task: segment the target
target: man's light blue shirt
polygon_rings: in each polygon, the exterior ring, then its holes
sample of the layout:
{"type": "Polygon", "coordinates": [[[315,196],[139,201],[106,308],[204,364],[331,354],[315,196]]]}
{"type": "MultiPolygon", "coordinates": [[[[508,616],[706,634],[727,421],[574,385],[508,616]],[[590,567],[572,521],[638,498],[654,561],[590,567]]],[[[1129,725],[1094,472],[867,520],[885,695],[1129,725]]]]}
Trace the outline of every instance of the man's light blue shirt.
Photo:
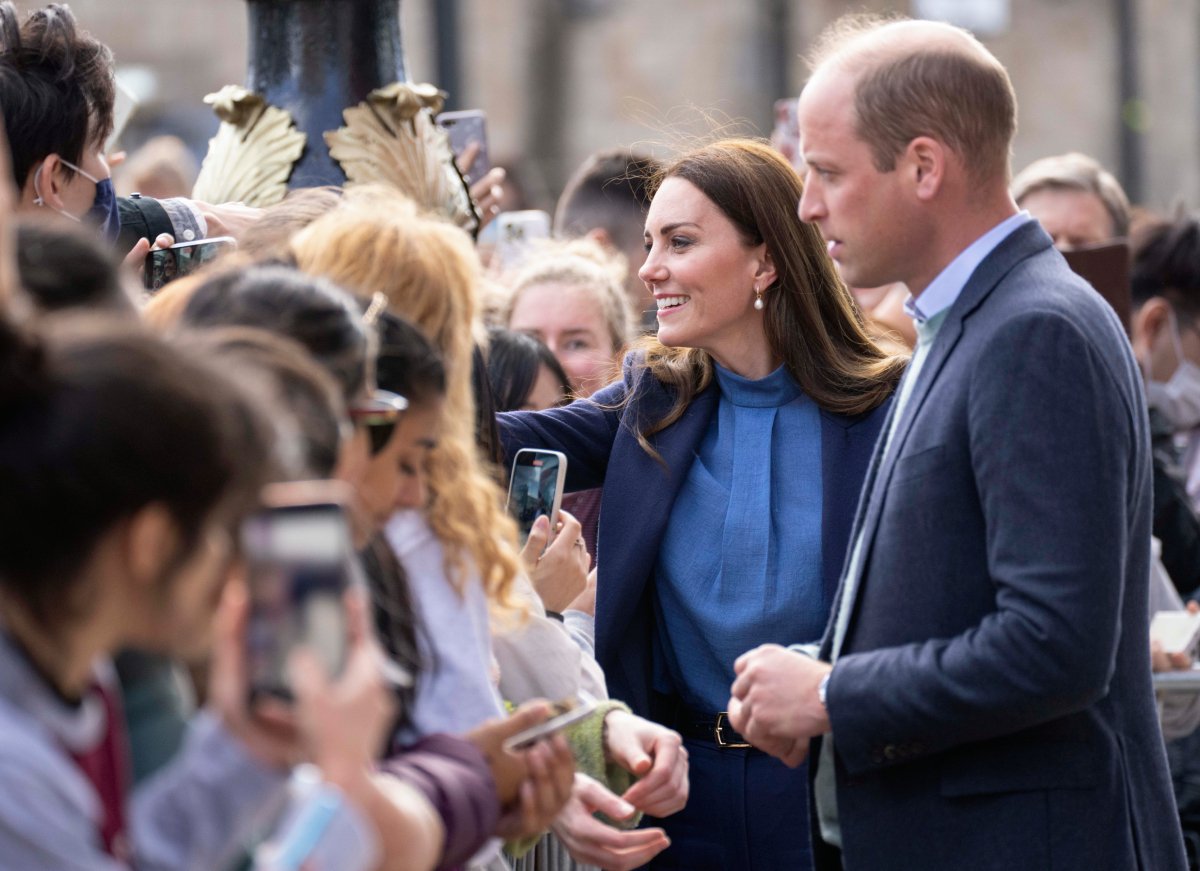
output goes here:
{"type": "Polygon", "coordinates": [[[973,273],[986,257],[1015,230],[1032,219],[1027,211],[1022,210],[1006,219],[978,238],[944,268],[916,299],[910,295],[904,304],[905,312],[917,322],[927,321],[948,308],[956,301],[973,273]]]}

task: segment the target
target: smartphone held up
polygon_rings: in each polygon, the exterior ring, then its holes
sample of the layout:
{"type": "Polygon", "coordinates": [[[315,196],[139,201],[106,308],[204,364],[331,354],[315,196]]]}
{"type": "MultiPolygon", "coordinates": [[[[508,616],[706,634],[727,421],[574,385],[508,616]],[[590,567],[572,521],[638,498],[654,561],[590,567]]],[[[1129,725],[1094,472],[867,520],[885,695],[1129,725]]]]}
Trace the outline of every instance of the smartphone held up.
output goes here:
{"type": "Polygon", "coordinates": [[[508,498],[509,511],[518,523],[519,538],[523,547],[537,518],[543,515],[548,516],[552,530],[557,526],[564,487],[567,463],[565,455],[556,451],[532,449],[521,449],[516,455],[512,469],[508,498]]]}
{"type": "Polygon", "coordinates": [[[309,647],[328,674],[335,677],[344,667],[349,645],[349,630],[344,596],[358,569],[346,509],[350,496],[347,485],[331,481],[274,484],[264,489],[263,508],[246,520],[240,533],[247,566],[250,607],[246,642],[251,699],[266,696],[291,701],[292,695],[287,667],[292,651],[299,646],[309,647]]]}
{"type": "Polygon", "coordinates": [[[152,249],[146,256],[143,270],[144,288],[153,293],[171,281],[189,274],[221,255],[237,248],[235,238],[223,236],[189,242],[177,243],[166,248],[152,249]]]}

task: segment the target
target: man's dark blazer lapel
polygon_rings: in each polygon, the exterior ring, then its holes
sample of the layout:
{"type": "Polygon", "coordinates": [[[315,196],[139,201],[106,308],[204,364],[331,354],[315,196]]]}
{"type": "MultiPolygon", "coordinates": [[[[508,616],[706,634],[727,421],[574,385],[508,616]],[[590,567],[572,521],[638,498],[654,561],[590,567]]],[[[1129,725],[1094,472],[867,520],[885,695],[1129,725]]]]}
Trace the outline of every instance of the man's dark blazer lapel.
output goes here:
{"type": "MultiPolygon", "coordinates": [[[[1030,221],[1015,230],[983,260],[970,277],[939,330],[907,402],[885,453],[880,450],[872,461],[874,475],[868,473],[868,485],[863,494],[864,503],[859,512],[861,527],[856,526],[851,536],[863,535],[863,549],[859,572],[869,564],[870,552],[891,475],[914,421],[931,389],[962,336],[964,322],[981,304],[1019,262],[1053,245],[1052,241],[1036,221],[1030,221]]],[[[861,598],[862,578],[855,592],[856,603],[861,598]]],[[[847,553],[847,565],[854,540],[852,536],[847,553]]],[[[822,651],[831,639],[829,628],[822,651]]],[[[830,623],[831,628],[836,618],[836,609],[830,623]]],[[[847,636],[853,623],[853,610],[847,636]]]]}

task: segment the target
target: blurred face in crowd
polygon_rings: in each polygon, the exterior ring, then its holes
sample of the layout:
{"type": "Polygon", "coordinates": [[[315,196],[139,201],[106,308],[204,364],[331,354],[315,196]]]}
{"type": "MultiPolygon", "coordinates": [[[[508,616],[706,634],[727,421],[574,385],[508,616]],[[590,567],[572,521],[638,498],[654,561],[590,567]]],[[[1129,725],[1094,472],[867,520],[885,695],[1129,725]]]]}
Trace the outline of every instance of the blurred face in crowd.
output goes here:
{"type": "Polygon", "coordinates": [[[405,508],[423,509],[428,502],[427,471],[430,453],[437,446],[444,402],[440,398],[411,406],[404,412],[384,447],[370,459],[359,487],[361,498],[374,533],[382,528],[397,510],[405,508]]]}
{"type": "Polygon", "coordinates": [[[583,287],[571,283],[550,282],[528,286],[520,291],[508,323],[511,330],[532,335],[544,343],[561,363],[577,396],[588,396],[609,382],[613,375],[615,350],[601,302],[596,294],[583,287]]]}
{"type": "Polygon", "coordinates": [[[875,165],[870,146],[857,136],[853,77],[834,68],[814,77],[804,89],[797,107],[802,153],[806,168],[804,189],[799,205],[800,219],[816,224],[827,243],[829,252],[849,286],[874,287],[905,280],[917,293],[924,287],[913,287],[914,252],[920,251],[921,223],[901,163],[890,172],[880,172],[875,165]]]}
{"type": "Polygon", "coordinates": [[[1115,234],[1112,219],[1099,196],[1086,191],[1064,188],[1045,187],[1031,192],[1024,196],[1019,204],[1035,218],[1052,238],[1056,249],[1068,250],[1104,242],[1113,238],[1115,234]]]}
{"type": "Polygon", "coordinates": [[[527,411],[541,411],[561,405],[565,398],[562,386],[554,372],[547,365],[539,365],[536,379],[530,391],[523,404],[516,410],[527,411]]]}
{"type": "Polygon", "coordinates": [[[649,252],[639,274],[653,294],[658,306],[659,339],[664,345],[700,348],[708,352],[721,364],[738,372],[738,367],[733,361],[744,357],[748,348],[762,348],[766,343],[762,313],[754,309],[756,283],[765,292],[775,278],[764,243],[751,245],[727,216],[699,188],[681,177],[667,177],[655,194],[647,215],[645,241],[649,252]]]}
{"type": "Polygon", "coordinates": [[[121,604],[123,613],[131,617],[136,614],[140,630],[128,643],[188,660],[194,659],[209,648],[214,616],[227,581],[235,567],[233,533],[234,522],[226,517],[210,517],[189,553],[180,555],[176,549],[179,545],[179,530],[164,507],[151,505],[130,519],[127,529],[129,560],[123,571],[128,596],[121,604]]]}

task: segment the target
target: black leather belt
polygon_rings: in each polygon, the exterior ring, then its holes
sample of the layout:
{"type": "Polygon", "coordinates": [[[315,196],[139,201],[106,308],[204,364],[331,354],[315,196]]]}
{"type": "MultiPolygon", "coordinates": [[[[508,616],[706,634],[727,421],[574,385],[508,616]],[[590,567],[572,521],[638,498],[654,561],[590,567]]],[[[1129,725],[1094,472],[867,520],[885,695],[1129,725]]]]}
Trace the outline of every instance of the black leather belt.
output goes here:
{"type": "Polygon", "coordinates": [[[745,749],[753,746],[729,724],[727,712],[718,712],[714,714],[701,714],[681,705],[676,712],[673,728],[685,738],[709,742],[723,749],[745,749]]]}

